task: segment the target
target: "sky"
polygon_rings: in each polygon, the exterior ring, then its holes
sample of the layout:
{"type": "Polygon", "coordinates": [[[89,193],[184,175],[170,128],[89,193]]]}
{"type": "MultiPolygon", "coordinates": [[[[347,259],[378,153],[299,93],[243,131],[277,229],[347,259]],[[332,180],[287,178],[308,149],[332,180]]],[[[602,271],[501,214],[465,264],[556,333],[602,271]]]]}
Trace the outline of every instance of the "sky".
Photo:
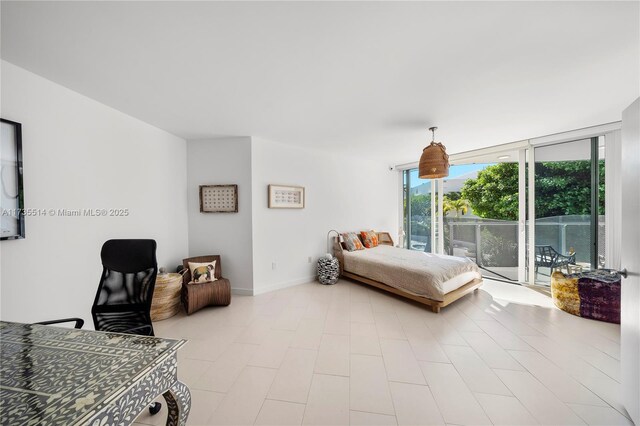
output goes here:
{"type": "MultiPolygon", "coordinates": [[[[478,171],[483,169],[492,164],[474,164],[454,165],[450,166],[449,174],[448,178],[451,179],[474,171],[478,171]]],[[[431,181],[428,179],[418,179],[418,169],[412,169],[410,173],[411,187],[412,188],[416,187],[422,184],[431,181]]]]}

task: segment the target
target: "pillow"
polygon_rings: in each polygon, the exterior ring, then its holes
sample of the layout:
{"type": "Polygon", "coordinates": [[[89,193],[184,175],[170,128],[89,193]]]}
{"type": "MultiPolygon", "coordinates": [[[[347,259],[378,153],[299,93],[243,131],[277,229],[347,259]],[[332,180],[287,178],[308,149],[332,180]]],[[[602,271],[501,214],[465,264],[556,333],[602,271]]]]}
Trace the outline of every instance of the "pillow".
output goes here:
{"type": "Polygon", "coordinates": [[[343,243],[346,250],[350,251],[363,250],[364,248],[360,239],[356,233],[344,233],[342,234],[344,241],[343,243]]]}
{"type": "Polygon", "coordinates": [[[200,283],[216,281],[217,279],[215,276],[215,270],[216,260],[211,262],[200,263],[192,262],[188,263],[191,274],[191,283],[200,283]]]}
{"type": "Polygon", "coordinates": [[[371,248],[376,247],[379,245],[379,241],[377,233],[374,231],[362,231],[360,234],[365,247],[367,248],[371,248]]]}

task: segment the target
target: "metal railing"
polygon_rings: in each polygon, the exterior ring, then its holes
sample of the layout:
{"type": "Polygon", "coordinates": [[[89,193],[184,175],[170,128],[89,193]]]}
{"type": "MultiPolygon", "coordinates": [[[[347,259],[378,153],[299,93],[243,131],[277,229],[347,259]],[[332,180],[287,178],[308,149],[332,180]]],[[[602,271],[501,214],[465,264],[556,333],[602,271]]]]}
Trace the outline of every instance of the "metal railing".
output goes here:
{"type": "MultiPolygon", "coordinates": [[[[444,246],[446,254],[469,257],[483,268],[518,268],[518,222],[475,218],[466,218],[444,217],[444,246]]],[[[586,263],[590,262],[591,238],[591,224],[589,215],[558,216],[536,219],[536,245],[551,245],[558,253],[567,254],[572,248],[576,255],[576,262],[586,263]]],[[[424,235],[409,235],[412,249],[430,251],[431,240],[430,227],[430,217],[414,217],[414,222],[419,222],[424,228],[424,235]]],[[[598,251],[599,259],[603,262],[605,249],[605,235],[604,216],[600,216],[598,227],[599,240],[598,251]]],[[[525,228],[528,233],[528,221],[525,228]]]]}

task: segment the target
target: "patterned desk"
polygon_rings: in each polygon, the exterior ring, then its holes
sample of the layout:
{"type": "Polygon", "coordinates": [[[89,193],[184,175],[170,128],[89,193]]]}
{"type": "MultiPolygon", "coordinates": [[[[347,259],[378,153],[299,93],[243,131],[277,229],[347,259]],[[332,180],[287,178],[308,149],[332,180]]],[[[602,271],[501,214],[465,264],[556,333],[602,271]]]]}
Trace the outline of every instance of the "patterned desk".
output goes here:
{"type": "Polygon", "coordinates": [[[53,327],[49,326],[0,322],[0,424],[5,425],[84,425],[100,426],[131,424],[160,394],[164,395],[169,413],[166,425],[185,425],[191,401],[189,388],[177,380],[177,351],[186,341],[53,327]]]}

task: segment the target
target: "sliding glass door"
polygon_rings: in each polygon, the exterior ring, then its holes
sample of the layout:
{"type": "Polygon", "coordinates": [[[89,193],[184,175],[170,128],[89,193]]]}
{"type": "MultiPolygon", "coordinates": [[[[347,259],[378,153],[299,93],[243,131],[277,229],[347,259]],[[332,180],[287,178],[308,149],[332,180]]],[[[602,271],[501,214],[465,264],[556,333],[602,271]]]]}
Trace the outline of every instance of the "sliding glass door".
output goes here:
{"type": "Polygon", "coordinates": [[[516,281],[518,277],[519,260],[518,256],[519,174],[518,156],[516,151],[513,155],[502,153],[486,157],[482,160],[491,162],[460,164],[451,166],[449,176],[443,180],[444,246],[446,254],[471,258],[482,270],[485,276],[495,278],[516,281]]]}
{"type": "Polygon", "coordinates": [[[552,270],[556,268],[568,272],[601,268],[605,262],[605,181],[604,139],[598,137],[535,148],[535,252],[534,279],[536,283],[549,285],[552,270]]]}
{"type": "Polygon", "coordinates": [[[404,195],[404,248],[470,258],[481,268],[484,277],[549,285],[551,272],[555,269],[571,272],[604,267],[605,261],[605,170],[604,137],[587,139],[542,146],[519,145],[509,150],[489,150],[466,157],[453,156],[449,176],[443,179],[423,180],[418,178],[416,168],[403,171],[404,195]]]}
{"type": "Polygon", "coordinates": [[[485,155],[451,165],[449,176],[437,181],[418,179],[417,168],[403,171],[404,205],[404,248],[469,258],[481,268],[485,276],[500,279],[519,280],[519,190],[519,150],[485,155]]]}

